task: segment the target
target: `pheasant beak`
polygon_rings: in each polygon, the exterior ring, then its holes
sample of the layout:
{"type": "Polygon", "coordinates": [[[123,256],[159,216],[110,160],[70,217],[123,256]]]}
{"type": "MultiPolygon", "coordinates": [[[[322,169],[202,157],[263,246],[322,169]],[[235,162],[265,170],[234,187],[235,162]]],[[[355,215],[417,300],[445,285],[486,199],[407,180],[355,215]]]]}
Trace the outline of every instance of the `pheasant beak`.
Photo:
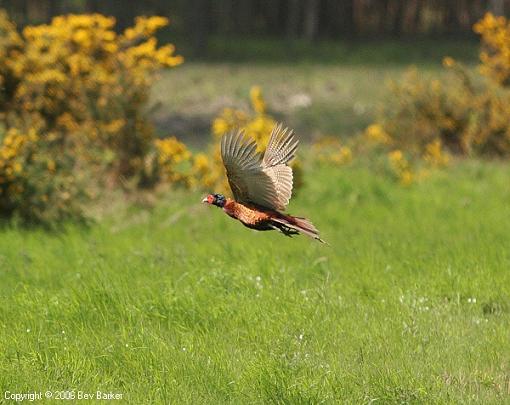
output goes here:
{"type": "Polygon", "coordinates": [[[200,202],[204,203],[208,203],[208,197],[206,197],[200,202]]]}

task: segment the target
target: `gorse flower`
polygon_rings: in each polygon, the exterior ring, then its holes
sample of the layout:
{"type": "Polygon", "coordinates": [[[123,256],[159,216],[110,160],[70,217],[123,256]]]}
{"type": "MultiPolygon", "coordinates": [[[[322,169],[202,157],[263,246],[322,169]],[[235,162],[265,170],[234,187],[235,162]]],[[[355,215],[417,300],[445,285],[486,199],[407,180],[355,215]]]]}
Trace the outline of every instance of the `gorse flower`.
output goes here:
{"type": "Polygon", "coordinates": [[[341,141],[336,137],[331,136],[327,136],[321,138],[312,145],[313,155],[321,162],[332,163],[338,165],[349,164],[352,160],[352,150],[348,147],[343,145],[341,141]]]}
{"type": "Polygon", "coordinates": [[[151,86],[160,68],[173,67],[183,62],[182,57],[175,55],[175,48],[170,44],[159,46],[154,34],[169,23],[165,17],[138,17],[133,26],[120,33],[115,30],[116,19],[98,14],[57,16],[48,24],[25,27],[20,35],[5,13],[0,10],[0,179],[0,205],[6,215],[22,211],[24,216],[42,219],[45,207],[66,210],[68,200],[80,194],[76,179],[81,178],[106,179],[109,183],[139,175],[144,172],[145,159],[154,147],[153,129],[145,113],[151,86]],[[89,175],[82,175],[79,171],[88,171],[89,175]]]}
{"type": "Polygon", "coordinates": [[[390,163],[390,166],[393,172],[403,185],[408,185],[412,183],[415,177],[412,170],[409,162],[404,156],[403,152],[397,149],[393,151],[388,154],[388,159],[390,163]]]}
{"type": "Polygon", "coordinates": [[[448,164],[450,159],[449,156],[443,149],[442,143],[440,139],[437,139],[426,145],[425,150],[424,156],[425,161],[429,163],[431,166],[438,167],[442,167],[448,164]]]}
{"type": "MultiPolygon", "coordinates": [[[[391,84],[391,101],[382,106],[378,120],[364,130],[368,141],[405,151],[408,161],[421,161],[430,168],[444,167],[448,164],[452,153],[468,155],[497,156],[510,157],[510,91],[507,86],[510,82],[510,22],[504,17],[496,17],[489,13],[474,26],[474,30],[481,35],[482,44],[479,71],[492,80],[482,80],[456,60],[448,56],[443,59],[443,64],[449,75],[448,80],[438,79],[424,79],[416,69],[411,69],[400,82],[391,84]]],[[[396,153],[392,159],[394,169],[400,174],[407,172],[397,164],[396,153]]]]}
{"type": "Polygon", "coordinates": [[[366,128],[365,133],[368,140],[375,143],[386,145],[390,145],[393,141],[391,137],[384,129],[382,125],[378,124],[372,124],[366,128]]]}
{"type": "Polygon", "coordinates": [[[481,62],[480,71],[485,75],[492,78],[499,83],[507,86],[510,82],[510,28],[506,18],[502,16],[497,17],[488,12],[481,20],[474,25],[474,31],[482,36],[482,40],[484,45],[484,49],[480,55],[481,62]]]}
{"type": "Polygon", "coordinates": [[[185,144],[179,141],[174,137],[170,137],[162,140],[156,140],[155,145],[158,152],[158,162],[160,169],[160,176],[166,181],[173,183],[181,183],[187,186],[190,180],[189,176],[183,168],[183,165],[190,162],[192,156],[185,144]]]}
{"type": "Polygon", "coordinates": [[[454,59],[450,57],[444,57],[442,62],[444,67],[450,68],[454,67],[456,63],[454,59]]]}
{"type": "Polygon", "coordinates": [[[262,92],[260,87],[258,86],[253,86],[250,90],[250,97],[252,106],[255,112],[262,115],[265,114],[266,110],[266,104],[262,96],[262,92]]]}

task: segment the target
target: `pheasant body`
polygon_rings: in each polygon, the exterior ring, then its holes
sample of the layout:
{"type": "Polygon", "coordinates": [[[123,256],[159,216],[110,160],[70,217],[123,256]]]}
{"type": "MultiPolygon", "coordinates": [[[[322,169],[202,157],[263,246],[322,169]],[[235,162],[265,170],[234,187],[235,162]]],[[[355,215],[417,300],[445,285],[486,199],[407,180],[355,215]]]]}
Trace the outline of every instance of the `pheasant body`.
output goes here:
{"type": "Polygon", "coordinates": [[[242,132],[226,134],[221,141],[221,153],[229,184],[235,199],[226,198],[220,194],[209,194],[202,202],[221,207],[225,213],[231,217],[240,221],[246,227],[260,231],[271,230],[277,230],[288,236],[302,233],[319,241],[324,242],[319,236],[319,232],[310,221],[305,218],[293,216],[283,213],[290,199],[292,191],[293,176],[292,169],[286,164],[294,157],[298,143],[293,137],[292,132],[278,125],[273,130],[266,150],[263,157],[256,151],[256,143],[252,140],[246,139],[242,132]]]}
{"type": "Polygon", "coordinates": [[[240,221],[244,225],[249,228],[259,230],[269,230],[274,229],[267,225],[271,218],[271,214],[255,207],[239,203],[231,199],[227,199],[225,204],[223,207],[224,212],[231,217],[240,221]]]}

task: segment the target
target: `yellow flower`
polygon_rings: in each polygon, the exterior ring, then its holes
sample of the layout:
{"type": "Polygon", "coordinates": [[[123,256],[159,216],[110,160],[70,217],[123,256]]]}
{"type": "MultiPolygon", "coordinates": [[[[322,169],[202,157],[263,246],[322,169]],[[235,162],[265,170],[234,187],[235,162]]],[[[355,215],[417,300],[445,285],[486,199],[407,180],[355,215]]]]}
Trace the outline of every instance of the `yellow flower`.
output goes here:
{"type": "Polygon", "coordinates": [[[191,154],[183,143],[179,141],[174,137],[171,137],[155,141],[155,145],[158,151],[158,158],[160,165],[165,166],[167,171],[173,170],[175,165],[188,160],[191,158],[191,154]]]}
{"type": "Polygon", "coordinates": [[[195,171],[199,171],[202,172],[206,171],[209,167],[209,160],[207,156],[203,153],[198,153],[195,157],[193,167],[195,171]]]}
{"type": "Polygon", "coordinates": [[[312,146],[313,155],[323,162],[333,163],[338,165],[349,164],[352,160],[352,151],[348,146],[343,146],[341,142],[337,137],[331,136],[326,136],[321,138],[316,142],[312,146]]]}
{"type": "Polygon", "coordinates": [[[229,131],[230,127],[226,120],[222,117],[219,117],[215,119],[214,118],[212,127],[213,133],[215,136],[219,137],[223,135],[229,131]]]}
{"type": "Polygon", "coordinates": [[[484,46],[491,51],[480,53],[481,64],[480,69],[481,73],[490,77],[497,82],[501,84],[507,85],[510,80],[510,27],[506,18],[502,16],[496,18],[492,13],[488,13],[473,26],[474,31],[481,35],[484,46]]]}
{"type": "Polygon", "coordinates": [[[124,119],[116,119],[104,124],[103,129],[108,133],[112,134],[116,134],[120,132],[123,128],[125,124],[126,123],[124,119]]]}
{"type": "Polygon", "coordinates": [[[414,177],[413,173],[409,170],[405,170],[401,173],[400,178],[400,180],[402,184],[406,186],[411,184],[413,182],[414,178],[414,177]]]}
{"type": "Polygon", "coordinates": [[[266,104],[262,96],[262,92],[260,87],[258,86],[252,86],[250,90],[250,97],[252,106],[255,112],[259,114],[264,114],[266,110],[266,104]]]}
{"type": "Polygon", "coordinates": [[[72,36],[72,40],[77,43],[83,46],[87,47],[91,45],[91,40],[88,32],[84,29],[78,29],[72,36]]]}
{"type": "Polygon", "coordinates": [[[445,166],[449,163],[449,156],[443,151],[442,147],[442,143],[440,139],[437,139],[427,144],[425,148],[424,159],[426,161],[432,166],[440,167],[445,166]]]}
{"type": "Polygon", "coordinates": [[[352,161],[352,150],[348,147],[341,147],[337,155],[337,157],[338,163],[342,164],[349,163],[352,161]]]}
{"type": "Polygon", "coordinates": [[[381,144],[386,145],[390,145],[392,142],[392,138],[384,129],[381,124],[373,124],[366,128],[365,133],[366,137],[372,142],[381,144]]]}
{"type": "Polygon", "coordinates": [[[388,158],[392,169],[394,173],[403,185],[409,185],[415,180],[415,176],[408,161],[404,156],[401,150],[396,149],[388,154],[388,158]]]}
{"type": "Polygon", "coordinates": [[[403,158],[403,154],[401,150],[395,150],[389,153],[389,158],[391,162],[396,164],[402,162],[403,158]]]}
{"type": "Polygon", "coordinates": [[[456,63],[454,59],[448,56],[443,58],[443,66],[448,68],[452,68],[456,63]]]}
{"type": "Polygon", "coordinates": [[[52,173],[54,173],[56,168],[56,165],[54,160],[48,160],[47,165],[48,171],[52,173]]]}

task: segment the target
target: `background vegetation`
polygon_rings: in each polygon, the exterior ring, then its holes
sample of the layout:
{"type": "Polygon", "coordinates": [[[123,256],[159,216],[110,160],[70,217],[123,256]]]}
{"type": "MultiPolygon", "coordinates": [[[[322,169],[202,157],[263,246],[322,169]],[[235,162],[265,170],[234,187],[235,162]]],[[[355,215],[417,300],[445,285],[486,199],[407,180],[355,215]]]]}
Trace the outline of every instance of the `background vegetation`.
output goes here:
{"type": "MultiPolygon", "coordinates": [[[[29,24],[45,22],[55,15],[73,13],[99,13],[116,16],[121,29],[126,28],[137,15],[160,15],[170,17],[175,23],[173,30],[181,39],[180,46],[188,51],[185,56],[192,53],[203,57],[215,52],[215,48],[239,41],[239,37],[260,37],[284,39],[288,41],[310,41],[325,38],[350,41],[356,38],[379,38],[383,37],[410,38],[421,36],[472,36],[471,26],[489,10],[498,15],[503,15],[510,5],[509,0],[461,0],[451,1],[429,0],[413,0],[407,1],[391,0],[275,0],[268,2],[257,0],[170,0],[146,0],[124,7],[125,2],[114,0],[24,0],[19,1],[1,0],[0,6],[8,9],[19,24],[29,24]]],[[[286,55],[293,50],[287,46],[283,50],[286,55]]]]}

